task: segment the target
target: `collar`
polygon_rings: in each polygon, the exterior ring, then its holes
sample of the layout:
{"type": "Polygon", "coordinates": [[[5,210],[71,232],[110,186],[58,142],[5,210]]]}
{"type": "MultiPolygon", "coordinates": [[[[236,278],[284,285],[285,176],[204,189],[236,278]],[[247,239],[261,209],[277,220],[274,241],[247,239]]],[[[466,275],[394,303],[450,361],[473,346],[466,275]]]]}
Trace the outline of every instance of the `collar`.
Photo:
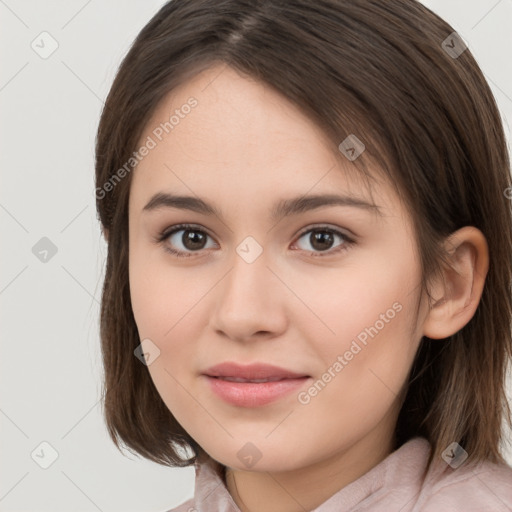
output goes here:
{"type": "MultiPolygon", "coordinates": [[[[369,504],[380,499],[384,495],[389,492],[396,492],[396,482],[421,482],[427,458],[430,452],[430,446],[426,438],[420,437],[414,437],[389,455],[382,461],[366,473],[337,492],[311,512],[340,512],[347,511],[359,504],[369,504]]],[[[197,512],[241,512],[231,496],[225,484],[225,467],[206,454],[196,460],[195,467],[195,478],[194,507],[197,512]]]]}

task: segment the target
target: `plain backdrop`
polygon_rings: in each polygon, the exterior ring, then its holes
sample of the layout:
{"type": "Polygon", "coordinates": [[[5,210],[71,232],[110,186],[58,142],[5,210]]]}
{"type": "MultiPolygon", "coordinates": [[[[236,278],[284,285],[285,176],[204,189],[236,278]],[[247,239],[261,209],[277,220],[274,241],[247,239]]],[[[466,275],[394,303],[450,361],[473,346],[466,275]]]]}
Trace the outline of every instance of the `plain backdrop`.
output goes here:
{"type": "MultiPolygon", "coordinates": [[[[0,224],[2,231],[2,260],[0,278],[0,295],[2,340],[0,414],[1,436],[0,480],[0,511],[132,511],[163,512],[193,495],[194,468],[170,469],[137,457],[121,455],[108,438],[101,414],[98,318],[106,249],[96,216],[94,190],[94,141],[101,108],[121,60],[137,34],[163,4],[163,0],[76,0],[70,1],[0,0],[1,46],[0,88],[1,152],[0,224]],[[52,45],[59,47],[45,59],[40,53],[53,50],[52,45]]],[[[448,21],[464,39],[486,75],[502,113],[509,142],[512,113],[512,0],[432,0],[423,2],[448,21]]]]}

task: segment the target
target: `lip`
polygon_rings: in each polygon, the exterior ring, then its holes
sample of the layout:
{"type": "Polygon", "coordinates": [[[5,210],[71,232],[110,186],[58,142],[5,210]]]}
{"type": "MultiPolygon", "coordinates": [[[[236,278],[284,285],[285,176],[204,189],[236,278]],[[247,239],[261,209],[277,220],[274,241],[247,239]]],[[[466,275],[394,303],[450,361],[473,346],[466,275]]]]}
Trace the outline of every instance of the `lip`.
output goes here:
{"type": "Polygon", "coordinates": [[[224,362],[208,369],[203,372],[206,375],[212,377],[224,377],[241,378],[249,380],[260,379],[292,379],[304,377],[309,377],[304,373],[299,373],[276,366],[263,363],[255,363],[247,365],[242,365],[232,362],[224,362]]]}
{"type": "Polygon", "coordinates": [[[279,399],[303,386],[305,382],[312,377],[268,364],[258,363],[243,366],[230,362],[226,362],[209,368],[201,375],[206,380],[212,391],[225,401],[233,405],[241,407],[256,407],[265,405],[279,399]],[[227,378],[247,379],[247,382],[237,382],[225,380],[227,378]],[[249,380],[260,380],[262,379],[274,379],[266,382],[249,382],[249,380]]]}

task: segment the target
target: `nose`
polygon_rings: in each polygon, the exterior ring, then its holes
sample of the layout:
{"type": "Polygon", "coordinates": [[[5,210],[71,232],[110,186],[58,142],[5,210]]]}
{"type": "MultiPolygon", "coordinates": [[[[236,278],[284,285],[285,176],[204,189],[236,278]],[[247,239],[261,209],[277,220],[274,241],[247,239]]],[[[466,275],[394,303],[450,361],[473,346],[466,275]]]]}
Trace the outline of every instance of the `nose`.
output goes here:
{"type": "Polygon", "coordinates": [[[287,324],[286,306],[287,288],[271,268],[271,264],[264,251],[254,262],[249,262],[236,253],[232,260],[232,267],[214,290],[213,302],[214,306],[210,321],[211,326],[217,334],[238,341],[247,341],[262,337],[269,338],[278,336],[286,330],[287,324]]]}

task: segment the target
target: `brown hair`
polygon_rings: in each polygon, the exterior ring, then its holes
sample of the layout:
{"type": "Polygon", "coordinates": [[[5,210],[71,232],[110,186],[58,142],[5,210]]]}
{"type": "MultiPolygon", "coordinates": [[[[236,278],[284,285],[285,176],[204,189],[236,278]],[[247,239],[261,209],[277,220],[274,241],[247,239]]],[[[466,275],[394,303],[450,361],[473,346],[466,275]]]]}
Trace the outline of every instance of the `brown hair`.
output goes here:
{"type": "Polygon", "coordinates": [[[97,208],[102,227],[109,232],[107,264],[102,299],[100,328],[104,369],[104,411],[109,433],[118,447],[121,440],[127,448],[158,463],[174,466],[190,465],[204,452],[173,417],[156,390],[147,369],[133,354],[140,341],[131,306],[128,276],[128,200],[132,173],[120,179],[116,172],[128,162],[151,115],[165,95],[198,72],[220,62],[275,88],[318,124],[336,147],[350,134],[355,134],[367,148],[353,164],[366,175],[365,162],[377,162],[411,213],[421,260],[423,289],[446,261],[442,248],[444,238],[467,224],[480,228],[488,242],[490,265],[481,299],[473,318],[459,332],[442,341],[423,338],[410,372],[407,393],[396,425],[396,448],[418,434],[428,439],[433,448],[428,464],[455,440],[469,453],[470,460],[505,462],[500,452],[503,419],[512,424],[505,386],[507,364],[512,355],[512,300],[511,285],[512,223],[510,204],[504,193],[511,185],[509,156],[499,112],[490,89],[469,48],[458,55],[448,53],[444,40],[454,47],[453,28],[416,0],[173,0],[164,5],[141,31],[120,66],[102,112],[96,143],[97,208]],[[192,449],[193,457],[181,457],[179,449],[192,449]]]}

